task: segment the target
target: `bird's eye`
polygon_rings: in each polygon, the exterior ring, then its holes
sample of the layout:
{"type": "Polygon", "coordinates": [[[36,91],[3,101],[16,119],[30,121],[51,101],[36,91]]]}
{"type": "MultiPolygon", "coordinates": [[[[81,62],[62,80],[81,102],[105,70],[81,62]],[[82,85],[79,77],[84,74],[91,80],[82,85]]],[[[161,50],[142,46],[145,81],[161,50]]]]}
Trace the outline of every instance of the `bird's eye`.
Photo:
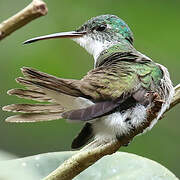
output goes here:
{"type": "Polygon", "coordinates": [[[107,25],[106,24],[103,24],[99,25],[96,29],[96,31],[104,31],[106,29],[107,25]]]}

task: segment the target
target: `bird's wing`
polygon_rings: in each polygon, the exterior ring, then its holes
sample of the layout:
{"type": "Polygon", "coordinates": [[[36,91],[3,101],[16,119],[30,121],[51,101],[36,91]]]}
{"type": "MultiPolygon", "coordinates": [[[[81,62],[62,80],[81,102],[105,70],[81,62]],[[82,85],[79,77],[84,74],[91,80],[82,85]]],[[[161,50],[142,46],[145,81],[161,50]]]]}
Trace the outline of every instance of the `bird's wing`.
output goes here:
{"type": "MultiPolygon", "coordinates": [[[[131,104],[134,99],[143,103],[146,101],[145,95],[147,91],[152,90],[155,83],[159,83],[156,77],[160,70],[157,66],[146,63],[140,63],[124,61],[118,61],[120,62],[113,63],[107,66],[101,66],[91,71],[81,80],[64,79],[55,77],[45,73],[43,73],[31,68],[22,68],[24,78],[17,78],[17,82],[24,85],[29,88],[26,90],[18,89],[9,91],[9,94],[16,95],[20,97],[42,101],[48,101],[53,103],[53,106],[48,106],[46,105],[42,106],[34,105],[34,107],[30,106],[29,110],[26,108],[29,106],[13,105],[4,107],[4,110],[23,112],[29,113],[30,110],[32,114],[39,113],[43,113],[52,114],[53,119],[63,118],[61,117],[77,120],[88,120],[108,114],[121,105],[125,100],[129,100],[127,104],[131,104]],[[57,112],[51,112],[54,105],[59,111],[59,117],[53,115],[57,112]],[[133,99],[128,99],[132,95],[133,99]]],[[[49,120],[50,116],[47,116],[47,120],[49,120]]],[[[43,115],[44,120],[46,120],[43,115]]],[[[27,121],[23,119],[22,121],[27,121]]]]}
{"type": "Polygon", "coordinates": [[[123,60],[115,62],[111,61],[111,64],[108,64],[108,66],[102,66],[91,71],[81,81],[80,89],[82,93],[87,95],[91,97],[95,104],[88,107],[82,109],[74,110],[69,111],[62,114],[63,117],[68,119],[88,121],[111,113],[116,109],[121,110],[125,110],[138,103],[142,104],[146,106],[151,103],[154,97],[158,94],[163,95],[161,87],[160,89],[160,84],[163,74],[161,68],[151,61],[143,59],[138,58],[132,61],[132,59],[123,61],[123,60]]]}

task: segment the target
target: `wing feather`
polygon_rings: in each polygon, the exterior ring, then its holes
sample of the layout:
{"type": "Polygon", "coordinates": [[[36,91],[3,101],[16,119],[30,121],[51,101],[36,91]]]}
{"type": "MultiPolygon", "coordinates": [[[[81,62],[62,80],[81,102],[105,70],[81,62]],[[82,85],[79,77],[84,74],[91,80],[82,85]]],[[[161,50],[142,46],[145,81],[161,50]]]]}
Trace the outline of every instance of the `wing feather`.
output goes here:
{"type": "MultiPolygon", "coordinates": [[[[9,94],[29,99],[33,99],[39,101],[48,101],[55,102],[61,106],[58,107],[65,107],[65,110],[61,116],[65,118],[77,120],[90,120],[107,114],[111,112],[116,108],[122,103],[126,101],[129,97],[130,94],[137,102],[147,104],[151,102],[151,100],[145,101],[145,94],[149,91],[157,92],[158,91],[156,87],[160,84],[161,76],[161,72],[159,68],[156,64],[149,61],[141,62],[140,61],[137,63],[131,59],[131,61],[124,61],[116,60],[115,62],[111,61],[111,64],[108,64],[108,66],[101,66],[96,68],[88,73],[83,79],[79,80],[57,78],[57,77],[41,72],[31,68],[26,67],[22,68],[23,78],[17,78],[17,82],[21,84],[26,86],[29,90],[13,90],[9,91],[9,94]],[[79,98],[83,98],[84,103],[86,108],[82,108],[81,103],[79,98]]],[[[26,105],[24,108],[24,112],[31,111],[37,111],[35,107],[26,105]]],[[[8,107],[12,111],[18,111],[19,105],[12,105],[8,107]]],[[[56,105],[49,106],[49,111],[51,114],[52,108],[57,109],[52,106],[56,106],[56,105]]]]}

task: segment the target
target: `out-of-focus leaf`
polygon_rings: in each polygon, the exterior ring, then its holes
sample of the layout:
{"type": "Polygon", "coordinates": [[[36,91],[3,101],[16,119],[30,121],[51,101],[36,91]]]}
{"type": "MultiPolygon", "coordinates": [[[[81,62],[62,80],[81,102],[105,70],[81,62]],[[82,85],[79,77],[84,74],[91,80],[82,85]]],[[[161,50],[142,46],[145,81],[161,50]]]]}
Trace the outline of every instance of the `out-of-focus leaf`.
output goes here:
{"type": "Polygon", "coordinates": [[[9,160],[13,160],[11,159],[19,158],[13,154],[12,154],[8,152],[6,152],[2,150],[0,150],[0,161],[9,160]]]}
{"type": "MultiPolygon", "coordinates": [[[[121,152],[118,152],[112,155],[104,157],[92,166],[87,169],[77,176],[74,180],[120,180],[118,179],[127,180],[178,180],[173,173],[158,163],[143,157],[138,156],[133,154],[121,152]]],[[[62,163],[67,159],[77,152],[69,152],[58,152],[41,154],[37,155],[14,160],[2,161],[0,163],[0,179],[11,180],[17,180],[21,179],[32,180],[39,180],[46,176],[55,169],[62,163]]]]}

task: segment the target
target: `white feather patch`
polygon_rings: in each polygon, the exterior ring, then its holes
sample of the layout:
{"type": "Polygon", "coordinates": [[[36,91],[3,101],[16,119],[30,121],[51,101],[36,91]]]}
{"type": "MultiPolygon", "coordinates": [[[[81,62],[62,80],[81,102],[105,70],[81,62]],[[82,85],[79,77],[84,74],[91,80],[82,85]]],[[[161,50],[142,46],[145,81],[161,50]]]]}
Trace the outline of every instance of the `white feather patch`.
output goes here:
{"type": "Polygon", "coordinates": [[[93,55],[95,61],[94,64],[96,64],[97,59],[101,52],[106,49],[110,46],[112,45],[112,43],[108,41],[100,42],[102,41],[94,40],[90,37],[85,35],[85,36],[78,38],[74,38],[73,40],[79,44],[81,46],[87,50],[87,52],[91,54],[92,55],[93,55]]]}
{"type": "Polygon", "coordinates": [[[94,133],[95,131],[96,136],[95,138],[99,140],[107,140],[116,138],[116,136],[120,136],[124,134],[128,134],[131,129],[132,129],[132,124],[134,127],[138,127],[139,126],[145,121],[146,117],[146,108],[142,105],[137,105],[137,106],[124,112],[125,113],[116,112],[110,115],[103,117],[100,119],[99,119],[93,123],[94,133]],[[128,117],[130,119],[129,122],[125,120],[127,120],[128,117]],[[129,123],[130,121],[131,123],[131,124],[129,123]]]}

